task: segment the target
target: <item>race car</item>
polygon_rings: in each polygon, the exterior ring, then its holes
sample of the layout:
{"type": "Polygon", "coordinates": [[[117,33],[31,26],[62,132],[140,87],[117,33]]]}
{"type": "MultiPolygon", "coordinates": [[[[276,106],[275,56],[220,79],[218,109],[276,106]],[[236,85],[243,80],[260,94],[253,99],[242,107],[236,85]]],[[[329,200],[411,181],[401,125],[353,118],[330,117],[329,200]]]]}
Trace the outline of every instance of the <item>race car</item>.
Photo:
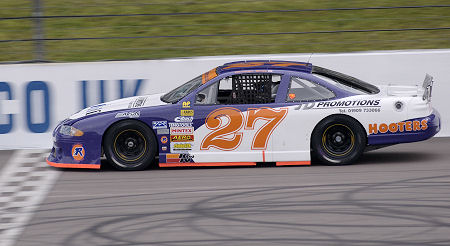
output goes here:
{"type": "Polygon", "coordinates": [[[48,165],[65,168],[100,168],[103,154],[114,168],[121,170],[143,170],[152,165],[163,167],[199,166],[304,165],[309,165],[313,159],[325,164],[344,165],[356,162],[364,151],[395,144],[419,141],[430,138],[440,131],[440,115],[431,105],[432,77],[427,74],[422,86],[376,86],[344,74],[304,62],[256,60],[227,63],[211,70],[185,83],[165,94],[148,95],[121,99],[88,107],[62,121],[53,131],[53,148],[47,160],[48,165]]]}

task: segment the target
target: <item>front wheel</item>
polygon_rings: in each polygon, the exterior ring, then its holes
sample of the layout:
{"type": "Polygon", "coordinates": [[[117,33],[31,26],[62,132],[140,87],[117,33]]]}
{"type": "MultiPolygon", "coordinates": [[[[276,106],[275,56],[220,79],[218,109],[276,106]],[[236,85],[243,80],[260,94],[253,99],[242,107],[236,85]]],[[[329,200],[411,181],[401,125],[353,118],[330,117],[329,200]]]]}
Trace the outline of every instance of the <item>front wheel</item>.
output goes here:
{"type": "Polygon", "coordinates": [[[313,132],[311,142],[312,153],[314,158],[325,164],[332,165],[342,165],[354,163],[362,154],[366,145],[366,133],[360,124],[356,121],[349,117],[340,115],[332,116],[321,121],[316,127],[313,132]]]}
{"type": "Polygon", "coordinates": [[[145,124],[139,121],[133,120],[127,120],[125,121],[121,121],[113,125],[107,132],[104,139],[103,146],[107,159],[113,167],[119,170],[143,170],[149,166],[154,161],[157,150],[157,144],[155,136],[152,130],[145,124]]]}

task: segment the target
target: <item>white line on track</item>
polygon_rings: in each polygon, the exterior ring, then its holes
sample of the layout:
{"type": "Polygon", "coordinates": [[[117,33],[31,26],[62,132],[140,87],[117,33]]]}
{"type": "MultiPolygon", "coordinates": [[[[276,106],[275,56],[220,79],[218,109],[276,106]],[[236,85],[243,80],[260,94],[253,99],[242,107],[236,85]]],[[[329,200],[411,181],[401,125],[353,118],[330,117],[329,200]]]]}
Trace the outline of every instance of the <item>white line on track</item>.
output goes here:
{"type": "Polygon", "coordinates": [[[48,154],[49,150],[20,150],[15,152],[13,156],[5,167],[1,170],[0,179],[0,246],[10,246],[14,245],[16,241],[40,204],[45,198],[60,175],[60,172],[48,166],[45,162],[45,158],[48,154]]]}

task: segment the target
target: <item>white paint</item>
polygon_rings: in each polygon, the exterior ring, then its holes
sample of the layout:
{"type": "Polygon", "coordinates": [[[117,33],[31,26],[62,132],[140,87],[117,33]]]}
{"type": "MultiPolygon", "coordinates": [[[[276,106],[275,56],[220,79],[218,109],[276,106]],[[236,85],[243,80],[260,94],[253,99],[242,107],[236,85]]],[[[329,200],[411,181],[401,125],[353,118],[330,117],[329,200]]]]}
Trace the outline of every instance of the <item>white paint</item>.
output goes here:
{"type": "MultiPolygon", "coordinates": [[[[85,80],[92,81],[87,85],[88,91],[88,105],[98,104],[99,94],[99,85],[93,81],[105,80],[105,100],[113,100],[118,98],[118,80],[127,80],[132,83],[137,79],[145,79],[141,87],[140,95],[166,92],[171,89],[200,74],[224,63],[240,60],[267,59],[276,60],[307,61],[311,54],[267,54],[261,55],[202,57],[181,59],[159,60],[70,63],[46,64],[26,64],[0,65],[0,72],[3,81],[9,83],[13,92],[13,99],[17,102],[6,102],[0,99],[0,105],[15,105],[9,111],[1,107],[0,114],[14,113],[14,126],[10,133],[0,135],[0,149],[23,148],[51,148],[51,132],[58,122],[71,115],[81,109],[81,81],[85,80]],[[51,120],[49,129],[44,133],[31,133],[26,124],[25,99],[25,88],[29,81],[44,81],[50,85],[50,102],[51,120]]],[[[313,54],[310,60],[313,64],[325,67],[348,74],[374,84],[421,85],[426,73],[433,76],[435,81],[432,102],[434,107],[441,113],[442,121],[442,129],[438,136],[450,136],[450,109],[447,105],[447,95],[450,90],[450,48],[440,50],[419,50],[364,52],[324,54],[313,54]]],[[[0,123],[4,123],[6,116],[2,114],[0,123]]]]}
{"type": "Polygon", "coordinates": [[[48,151],[44,150],[19,150],[14,153],[14,155],[8,163],[2,170],[0,178],[0,186],[3,192],[9,192],[0,196],[0,203],[5,204],[0,207],[0,245],[5,246],[12,246],[18,238],[30,220],[42,201],[44,200],[61,173],[60,172],[48,166],[44,161],[44,157],[48,155],[48,151]],[[19,200],[15,198],[22,198],[19,200]]]}
{"type": "Polygon", "coordinates": [[[0,105],[1,113],[4,114],[19,114],[21,110],[20,109],[20,102],[17,100],[0,100],[0,105]]]}

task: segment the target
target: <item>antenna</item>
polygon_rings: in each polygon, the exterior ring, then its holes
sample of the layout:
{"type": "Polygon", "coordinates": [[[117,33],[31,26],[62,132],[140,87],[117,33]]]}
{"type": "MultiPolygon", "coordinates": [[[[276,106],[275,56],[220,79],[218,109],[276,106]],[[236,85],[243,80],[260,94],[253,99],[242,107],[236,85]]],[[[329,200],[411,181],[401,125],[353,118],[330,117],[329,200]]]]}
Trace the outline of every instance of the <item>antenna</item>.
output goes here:
{"type": "Polygon", "coordinates": [[[309,63],[311,58],[313,54],[312,52],[308,59],[307,63],[309,63]]]}

